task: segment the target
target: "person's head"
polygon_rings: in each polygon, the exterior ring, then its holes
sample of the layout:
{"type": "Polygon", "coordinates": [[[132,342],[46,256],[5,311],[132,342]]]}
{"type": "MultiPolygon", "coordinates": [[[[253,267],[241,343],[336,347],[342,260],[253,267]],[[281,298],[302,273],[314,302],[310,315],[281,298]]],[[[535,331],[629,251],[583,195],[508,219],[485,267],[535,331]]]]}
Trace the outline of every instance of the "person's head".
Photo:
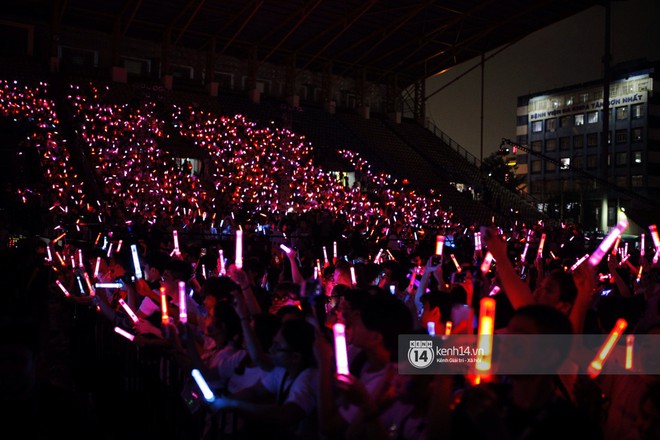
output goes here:
{"type": "Polygon", "coordinates": [[[505,339],[500,348],[499,360],[519,372],[520,375],[527,376],[535,374],[542,369],[552,370],[557,368],[566,360],[571,348],[570,340],[573,334],[573,328],[568,316],[556,308],[548,305],[532,304],[516,309],[507,326],[506,331],[507,335],[525,335],[525,337],[509,337],[505,339]],[[558,335],[548,340],[547,335],[558,335]]]}
{"type": "Polygon", "coordinates": [[[553,307],[567,315],[569,314],[577,295],[577,288],[574,280],[571,274],[562,270],[556,270],[551,272],[543,278],[538,287],[534,290],[533,295],[536,303],[553,307]]]}
{"type": "Polygon", "coordinates": [[[164,271],[169,258],[169,257],[166,253],[158,250],[147,253],[142,259],[143,273],[144,279],[148,282],[159,282],[164,271]]]}
{"type": "Polygon", "coordinates": [[[334,284],[343,284],[349,286],[353,285],[352,284],[351,276],[350,271],[351,265],[347,260],[340,259],[335,263],[333,276],[333,280],[334,284]]]}
{"type": "Polygon", "coordinates": [[[189,262],[175,258],[170,258],[165,266],[161,279],[161,286],[164,287],[167,295],[173,298],[178,295],[178,282],[181,281],[187,283],[193,274],[192,266],[189,262]]]}
{"type": "Polygon", "coordinates": [[[220,347],[232,342],[238,344],[242,336],[242,328],[239,316],[230,302],[222,301],[215,304],[213,314],[208,316],[211,320],[210,324],[205,327],[206,334],[214,339],[220,347]]]}
{"type": "Polygon", "coordinates": [[[377,350],[384,349],[388,351],[391,360],[395,360],[397,356],[398,344],[398,335],[410,333],[413,328],[413,317],[406,305],[397,298],[390,295],[379,295],[377,296],[369,296],[362,304],[352,326],[351,335],[352,344],[366,350],[377,350]]]}
{"type": "Polygon", "coordinates": [[[448,320],[450,319],[451,309],[452,303],[450,298],[446,293],[435,290],[424,293],[420,298],[423,308],[420,318],[420,323],[422,328],[426,329],[429,322],[433,322],[437,328],[448,320]]]}
{"type": "Polygon", "coordinates": [[[276,285],[272,292],[271,301],[269,312],[273,314],[277,313],[279,309],[285,306],[294,306],[296,307],[300,305],[300,285],[289,281],[283,281],[276,285]]]}
{"type": "Polygon", "coordinates": [[[315,330],[312,324],[300,318],[283,321],[273,340],[269,351],[275,364],[290,371],[299,371],[307,367],[311,367],[315,365],[315,359],[313,351],[313,345],[315,337],[315,330]]]}
{"type": "Polygon", "coordinates": [[[218,277],[210,277],[204,281],[201,287],[201,291],[202,303],[208,313],[211,314],[216,303],[221,302],[227,302],[231,304],[233,300],[233,292],[240,290],[240,286],[230,278],[227,276],[222,276],[218,277]]]}

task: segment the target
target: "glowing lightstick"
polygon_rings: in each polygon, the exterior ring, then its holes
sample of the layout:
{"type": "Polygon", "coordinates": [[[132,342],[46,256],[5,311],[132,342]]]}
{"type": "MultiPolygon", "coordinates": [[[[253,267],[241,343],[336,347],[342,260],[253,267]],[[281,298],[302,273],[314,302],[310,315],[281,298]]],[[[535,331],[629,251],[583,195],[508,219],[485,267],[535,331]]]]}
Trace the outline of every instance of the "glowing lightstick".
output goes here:
{"type": "Polygon", "coordinates": [[[660,237],[657,229],[657,225],[653,224],[649,226],[649,227],[656,251],[660,250],[660,237]]]}
{"type": "Polygon", "coordinates": [[[106,283],[96,283],[95,286],[97,288],[116,289],[120,289],[123,287],[123,283],[119,282],[108,282],[106,283]]]}
{"type": "Polygon", "coordinates": [[[101,257],[97,257],[94,270],[93,275],[94,278],[98,279],[101,257]]]}
{"type": "Polygon", "coordinates": [[[496,302],[494,298],[490,297],[485,297],[480,300],[480,308],[478,326],[478,334],[477,351],[478,357],[475,365],[475,369],[481,372],[489,372],[491,368],[494,326],[496,302]]]}
{"type": "Polygon", "coordinates": [[[47,255],[46,260],[50,262],[52,262],[53,261],[51,249],[49,245],[47,246],[46,247],[47,255]]]}
{"type": "Polygon", "coordinates": [[[637,273],[636,282],[639,283],[641,279],[643,270],[643,266],[641,264],[637,273]]]}
{"type": "Polygon", "coordinates": [[[430,336],[434,336],[436,335],[435,330],[435,323],[431,321],[430,320],[427,324],[427,331],[430,336]]]}
{"type": "Polygon", "coordinates": [[[55,254],[58,259],[60,263],[63,267],[66,267],[66,263],[62,256],[59,252],[60,251],[55,251],[55,254]]]}
{"type": "Polygon", "coordinates": [[[94,244],[95,246],[99,244],[98,243],[102,235],[102,233],[98,233],[97,238],[95,240],[94,244]]]}
{"type": "Polygon", "coordinates": [[[546,233],[542,233],[542,234],[539,245],[537,254],[537,258],[542,258],[543,254],[543,251],[546,238],[546,233]]]}
{"type": "Polygon", "coordinates": [[[115,252],[118,253],[120,252],[123,244],[123,240],[121,238],[118,242],[117,248],[116,248],[115,252]]]}
{"type": "Polygon", "coordinates": [[[335,349],[336,369],[338,374],[347,375],[349,374],[348,361],[347,347],[346,343],[345,326],[343,323],[336,323],[333,325],[334,345],[335,349]]]}
{"type": "Polygon", "coordinates": [[[91,280],[87,272],[84,272],[83,275],[84,278],[87,286],[90,293],[90,296],[95,296],[95,290],[91,282],[91,280]]]}
{"type": "Polygon", "coordinates": [[[226,275],[225,258],[224,260],[223,250],[219,248],[218,254],[219,252],[218,265],[217,271],[219,276],[223,276],[226,275]]]}
{"type": "Polygon", "coordinates": [[[481,272],[485,275],[490,269],[492,262],[494,258],[490,251],[488,251],[480,267],[481,272]]]}
{"type": "Polygon", "coordinates": [[[642,233],[640,237],[640,256],[644,256],[645,254],[645,234],[642,233]]]}
{"type": "Polygon", "coordinates": [[[134,271],[136,279],[140,279],[144,276],[143,275],[140,264],[138,252],[136,244],[131,244],[131,251],[134,269],[134,271]]]}
{"type": "Polygon", "coordinates": [[[170,320],[168,313],[168,309],[167,296],[165,292],[165,288],[161,286],[160,290],[161,308],[161,320],[162,324],[169,324],[169,320],[170,320]]]}
{"type": "Polygon", "coordinates": [[[626,320],[622,318],[619,318],[610,332],[607,338],[602,345],[594,358],[588,367],[587,371],[592,379],[598,376],[601,372],[604,364],[610,355],[614,347],[620,338],[623,332],[626,328],[628,324],[626,320]]]}
{"type": "Polygon", "coordinates": [[[319,278],[320,270],[318,266],[314,266],[313,277],[314,280],[318,280],[319,278]]]}
{"type": "Polygon", "coordinates": [[[243,265],[243,232],[240,228],[236,230],[235,258],[235,266],[239,269],[241,269],[243,265]]]}
{"type": "Polygon", "coordinates": [[[55,281],[59,288],[60,288],[66,297],[70,296],[70,294],[69,292],[63,284],[58,280],[55,281]]]}
{"type": "Polygon", "coordinates": [[[180,249],[179,245],[178,234],[177,230],[173,230],[172,232],[173,236],[173,247],[174,245],[173,254],[179,256],[180,254],[180,249]]]}
{"type": "Polygon", "coordinates": [[[474,239],[475,251],[480,251],[482,248],[481,238],[481,234],[480,232],[476,232],[474,236],[474,239]]]}
{"type": "Polygon", "coordinates": [[[111,257],[114,244],[111,242],[110,241],[107,251],[106,255],[108,259],[109,258],[111,257]]]}
{"type": "Polygon", "coordinates": [[[634,343],[635,337],[632,333],[626,336],[626,344],[625,367],[626,370],[632,370],[633,366],[634,343]]]}
{"type": "Polygon", "coordinates": [[[324,262],[324,266],[328,266],[329,264],[328,256],[327,254],[327,250],[325,246],[323,246],[323,250],[324,262]]]}
{"type": "Polygon", "coordinates": [[[589,258],[589,254],[586,254],[578,260],[570,267],[569,272],[572,272],[581,264],[588,258],[589,258]]]}
{"type": "Polygon", "coordinates": [[[203,263],[201,266],[202,276],[205,280],[207,278],[207,274],[205,265],[203,263]]]}
{"type": "Polygon", "coordinates": [[[187,297],[185,289],[185,281],[178,281],[179,307],[179,321],[184,324],[187,323],[187,300],[186,302],[187,297]]]}
{"type": "Polygon", "coordinates": [[[76,252],[78,259],[78,267],[84,269],[84,267],[82,251],[81,249],[78,249],[76,252]]]}
{"type": "Polygon", "coordinates": [[[125,299],[121,298],[118,301],[119,303],[129,316],[134,323],[137,323],[139,319],[138,318],[138,317],[124,300],[125,299]]]}
{"type": "Polygon", "coordinates": [[[529,242],[526,242],[522,253],[521,254],[521,260],[523,263],[526,259],[527,252],[529,247],[529,242]]]}
{"type": "Polygon", "coordinates": [[[350,268],[351,281],[354,286],[357,285],[357,281],[356,276],[355,269],[352,265],[350,268]]]}
{"type": "Polygon", "coordinates": [[[459,274],[462,270],[462,269],[456,258],[454,254],[451,254],[450,256],[455,265],[457,271],[459,274]]]}
{"type": "Polygon", "coordinates": [[[291,248],[290,248],[283,244],[280,244],[280,247],[287,255],[291,253],[291,248]]]}
{"type": "Polygon", "coordinates": [[[213,392],[204,378],[199,369],[192,369],[191,374],[197,385],[201,391],[204,398],[207,402],[211,403],[215,400],[215,396],[213,392]]]}
{"type": "Polygon", "coordinates": [[[333,243],[333,257],[335,262],[336,262],[338,253],[337,250],[337,243],[335,240],[333,243]]]}
{"type": "Polygon", "coordinates": [[[115,326],[117,327],[114,327],[114,331],[127,339],[131,341],[133,341],[135,338],[136,337],[132,334],[119,327],[115,326]]]}
{"type": "Polygon", "coordinates": [[[621,234],[628,226],[628,220],[623,218],[617,225],[603,240],[598,247],[592,254],[589,258],[589,264],[593,267],[597,266],[600,262],[605,254],[612,245],[621,234]]]}
{"type": "Polygon", "coordinates": [[[441,256],[443,252],[444,243],[445,241],[445,236],[443,235],[437,235],[436,238],[435,255],[441,256]]]}
{"type": "Polygon", "coordinates": [[[377,264],[380,262],[381,256],[384,250],[382,249],[384,248],[380,248],[379,251],[375,257],[373,261],[376,265],[377,264]]]}
{"type": "Polygon", "coordinates": [[[447,321],[445,325],[445,335],[450,335],[451,333],[453,324],[452,321],[447,321]]]}
{"type": "Polygon", "coordinates": [[[618,252],[618,246],[621,238],[619,235],[616,239],[612,248],[611,255],[615,256],[618,252]]]}
{"type": "Polygon", "coordinates": [[[502,289],[497,285],[493,287],[489,293],[489,296],[494,296],[502,289]]]}

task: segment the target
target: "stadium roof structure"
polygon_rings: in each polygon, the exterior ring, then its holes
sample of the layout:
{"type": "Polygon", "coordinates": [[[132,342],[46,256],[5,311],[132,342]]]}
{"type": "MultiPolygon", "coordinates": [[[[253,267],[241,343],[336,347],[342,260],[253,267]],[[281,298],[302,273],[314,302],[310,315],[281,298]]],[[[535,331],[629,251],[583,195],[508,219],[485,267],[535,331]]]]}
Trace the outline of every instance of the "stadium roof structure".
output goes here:
{"type": "Polygon", "coordinates": [[[536,31],[597,5],[603,4],[603,0],[430,0],[420,1],[398,0],[114,0],[4,0],[0,18],[39,20],[52,26],[72,27],[104,32],[121,37],[128,37],[203,50],[213,50],[215,54],[246,58],[252,56],[260,63],[270,63],[317,71],[326,71],[329,67],[334,75],[359,77],[381,84],[394,75],[399,86],[406,86],[520,39],[536,31]]]}

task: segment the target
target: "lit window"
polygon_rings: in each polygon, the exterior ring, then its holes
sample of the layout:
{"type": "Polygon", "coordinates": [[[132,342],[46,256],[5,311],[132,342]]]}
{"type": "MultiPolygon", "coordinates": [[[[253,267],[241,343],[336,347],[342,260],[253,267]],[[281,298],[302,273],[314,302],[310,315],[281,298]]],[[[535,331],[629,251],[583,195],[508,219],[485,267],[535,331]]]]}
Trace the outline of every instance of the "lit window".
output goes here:
{"type": "Polygon", "coordinates": [[[585,124],[584,114],[578,114],[574,116],[574,125],[576,126],[580,126],[585,124]]]}
{"type": "Polygon", "coordinates": [[[644,109],[642,104],[636,104],[631,106],[631,113],[632,119],[639,119],[643,117],[644,115],[644,109]]]}
{"type": "Polygon", "coordinates": [[[570,158],[566,157],[560,159],[561,165],[561,169],[564,170],[569,169],[571,161],[570,158]]]}
{"type": "Polygon", "coordinates": [[[633,160],[633,164],[635,164],[637,165],[642,163],[642,152],[640,151],[636,151],[632,153],[633,160]]]}
{"type": "Polygon", "coordinates": [[[623,120],[627,119],[628,115],[628,107],[626,106],[616,107],[616,119],[619,120],[623,120]]]}
{"type": "Polygon", "coordinates": [[[533,122],[532,123],[532,132],[542,132],[543,128],[543,122],[541,121],[535,121],[533,122]]]}
{"type": "Polygon", "coordinates": [[[588,122],[589,124],[593,124],[598,123],[598,111],[588,112],[588,122]]]}

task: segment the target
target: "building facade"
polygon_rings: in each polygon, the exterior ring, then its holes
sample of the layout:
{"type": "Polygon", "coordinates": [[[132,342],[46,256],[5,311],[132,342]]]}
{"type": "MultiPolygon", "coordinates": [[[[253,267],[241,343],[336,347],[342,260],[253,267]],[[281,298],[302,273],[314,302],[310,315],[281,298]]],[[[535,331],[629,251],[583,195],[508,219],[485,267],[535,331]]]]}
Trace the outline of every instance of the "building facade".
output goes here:
{"type": "Polygon", "coordinates": [[[517,174],[524,177],[524,189],[541,202],[538,208],[558,218],[583,224],[585,228],[604,231],[617,222],[620,211],[639,212],[641,217],[649,217],[642,213],[652,209],[660,193],[660,99],[656,93],[659,63],[636,62],[612,68],[609,84],[609,105],[604,105],[604,84],[603,80],[518,97],[516,141],[511,144],[509,162],[517,165],[517,174]]]}

